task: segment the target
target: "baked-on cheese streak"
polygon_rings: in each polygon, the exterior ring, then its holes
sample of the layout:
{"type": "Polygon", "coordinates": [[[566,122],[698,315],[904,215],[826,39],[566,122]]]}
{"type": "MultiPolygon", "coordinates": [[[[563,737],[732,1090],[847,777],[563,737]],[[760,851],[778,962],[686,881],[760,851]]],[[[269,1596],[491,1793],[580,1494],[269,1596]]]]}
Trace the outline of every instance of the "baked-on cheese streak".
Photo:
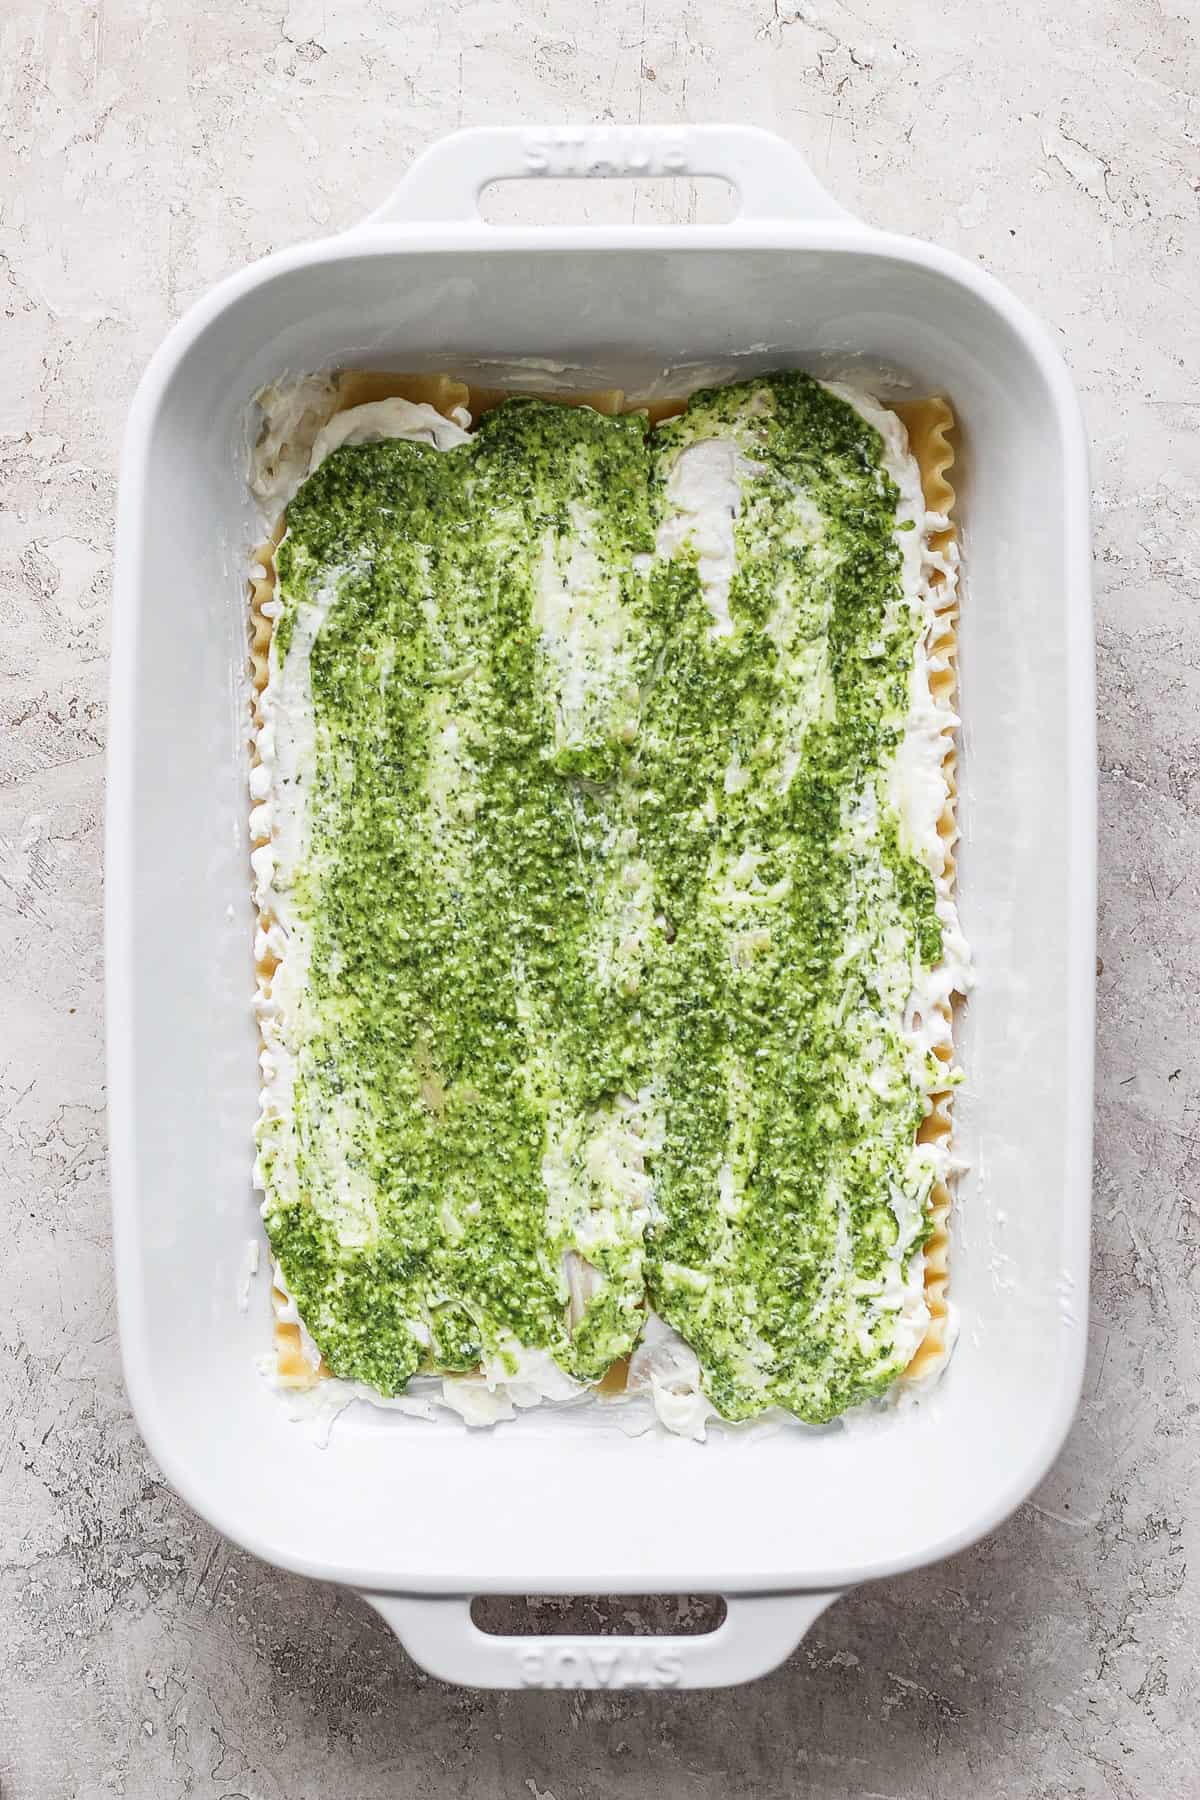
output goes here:
{"type": "Polygon", "coordinates": [[[789,372],[705,392],[653,429],[645,414],[454,392],[362,390],[322,425],[256,591],[258,665],[253,818],[264,1079],[257,1173],[282,1287],[329,1371],[393,1395],[422,1371],[558,1398],[606,1380],[648,1335],[671,1342],[671,1397],[648,1382],[668,1421],[688,1385],[728,1420],[780,1407],[812,1423],[833,1417],[945,1353],[951,1001],[968,977],[952,893],[954,581],[943,401],[910,408],[909,426],[864,395],[789,372]]]}

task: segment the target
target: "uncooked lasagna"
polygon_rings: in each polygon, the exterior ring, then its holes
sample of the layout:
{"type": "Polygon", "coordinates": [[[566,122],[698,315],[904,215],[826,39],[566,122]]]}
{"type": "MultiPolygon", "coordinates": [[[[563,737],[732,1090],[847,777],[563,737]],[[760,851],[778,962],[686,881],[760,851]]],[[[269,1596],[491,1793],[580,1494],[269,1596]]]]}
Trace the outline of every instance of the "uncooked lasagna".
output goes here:
{"type": "Polygon", "coordinates": [[[696,393],[670,416],[376,377],[309,384],[259,459],[287,506],[254,580],[255,704],[252,822],[262,1083],[256,1171],[284,1321],[307,1379],[330,1375],[387,1398],[429,1383],[472,1423],[511,1415],[514,1405],[648,1393],[665,1425],[697,1435],[707,1417],[740,1422],[774,1410],[822,1424],[939,1365],[948,1345],[946,1270],[953,1003],[969,976],[953,895],[956,580],[944,401],[890,410],[860,392],[789,371],[696,393]]]}

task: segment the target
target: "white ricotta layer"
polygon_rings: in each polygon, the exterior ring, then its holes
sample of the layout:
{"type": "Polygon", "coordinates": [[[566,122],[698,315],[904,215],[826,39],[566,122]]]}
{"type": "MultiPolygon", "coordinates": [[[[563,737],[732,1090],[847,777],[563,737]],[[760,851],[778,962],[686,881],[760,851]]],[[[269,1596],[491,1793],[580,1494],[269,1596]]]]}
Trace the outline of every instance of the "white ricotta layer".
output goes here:
{"type": "Polygon", "coordinates": [[[450,419],[428,404],[410,402],[398,397],[364,404],[337,414],[320,430],[313,444],[306,473],[310,476],[332,452],[343,445],[357,445],[394,439],[430,444],[447,451],[470,441],[469,415],[459,408],[450,419]]]}
{"type": "Polygon", "coordinates": [[[660,556],[670,557],[686,544],[696,553],[702,589],[713,619],[712,634],[721,637],[732,635],[734,627],[729,608],[729,596],[736,563],[735,533],[744,481],[756,471],[732,439],[717,438],[696,442],[683,450],[673,465],[667,487],[667,498],[673,510],[659,528],[655,545],[660,556]]]}

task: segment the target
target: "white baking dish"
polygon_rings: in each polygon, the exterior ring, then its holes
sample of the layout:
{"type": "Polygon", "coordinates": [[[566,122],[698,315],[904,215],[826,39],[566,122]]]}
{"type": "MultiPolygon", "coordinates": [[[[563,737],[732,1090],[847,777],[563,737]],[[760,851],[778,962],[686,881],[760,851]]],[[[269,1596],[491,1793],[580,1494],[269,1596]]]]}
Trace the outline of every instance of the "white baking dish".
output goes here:
{"type": "Polygon", "coordinates": [[[432,1672],[475,1684],[698,1685],[739,1680],[775,1665],[837,1591],[959,1550],[1001,1520],[1042,1477],[1065,1436],[1082,1376],[1087,1268],[1092,1043],[1094,733],[1085,446],[1075,396],[1055,348],[1023,307],[978,268],[935,248],[863,227],[830,202],[792,149],[759,131],[716,128],[461,132],[419,160],[384,211],[344,235],[272,256],[222,284],[174,329],[141,382],[128,429],[119,513],[107,861],[110,1111],[121,1330],[129,1391],[149,1449],[187,1502],[229,1537],[278,1565],[362,1589],[432,1672]],[[711,1435],[708,1445],[624,1433],[609,1418],[542,1410],[490,1434],[355,1407],[323,1450],[289,1420],[253,1365],[267,1344],[266,1304],[235,1305],[247,1241],[258,1229],[249,1173],[256,1086],[247,828],[244,557],[253,534],[243,438],[248,397],[270,377],[334,365],[463,371],[522,360],[546,384],[680,390],[706,371],[741,374],[793,363],[841,375],[858,370],[952,396],[962,424],[956,468],[968,574],[961,633],[964,728],[961,902],[980,977],[960,1034],[969,1083],[958,1106],[958,1144],[969,1161],[954,1216],[952,1291],[963,1329],[948,1375],[929,1399],[864,1429],[711,1435]],[[482,223],[475,203],[486,182],[511,175],[723,174],[740,190],[740,216],[723,227],[499,229],[482,223]],[[638,1641],[486,1638],[469,1621],[471,1594],[719,1591],[732,1597],[727,1622],[711,1637],[638,1641]]]}

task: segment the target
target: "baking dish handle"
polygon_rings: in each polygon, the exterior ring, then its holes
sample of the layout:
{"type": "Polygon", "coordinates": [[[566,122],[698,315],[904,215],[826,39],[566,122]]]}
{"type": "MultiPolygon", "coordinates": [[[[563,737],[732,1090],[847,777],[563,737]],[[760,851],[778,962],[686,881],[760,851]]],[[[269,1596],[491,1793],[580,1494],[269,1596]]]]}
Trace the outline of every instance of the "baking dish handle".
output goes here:
{"type": "Polygon", "coordinates": [[[740,219],[847,220],[849,216],[822,187],[799,152],[783,138],[755,127],[740,125],[622,125],[539,127],[483,127],[463,129],[439,140],[417,158],[391,197],[364,222],[368,226],[398,222],[479,220],[478,202],[483,189],[494,182],[513,179],[722,178],[737,191],[740,219]]]}
{"type": "Polygon", "coordinates": [[[728,1686],[771,1672],[796,1648],[817,1618],[840,1594],[828,1592],[726,1596],[726,1618],[713,1632],[696,1635],[630,1636],[584,1635],[502,1636],[480,1631],[471,1618],[471,1596],[436,1597],[373,1593],[363,1595],[383,1617],[416,1663],[442,1681],[481,1688],[665,1689],[728,1686]]]}

